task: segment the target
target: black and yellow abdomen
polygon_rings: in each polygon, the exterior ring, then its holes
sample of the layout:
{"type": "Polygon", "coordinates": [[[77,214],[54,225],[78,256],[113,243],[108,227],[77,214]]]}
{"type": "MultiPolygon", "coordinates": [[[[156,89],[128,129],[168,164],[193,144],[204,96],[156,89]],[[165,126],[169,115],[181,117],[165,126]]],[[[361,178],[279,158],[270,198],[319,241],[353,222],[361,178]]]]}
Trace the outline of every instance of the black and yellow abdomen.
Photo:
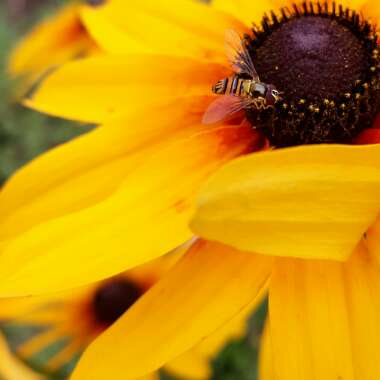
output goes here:
{"type": "Polygon", "coordinates": [[[233,77],[226,78],[219,81],[213,86],[212,90],[215,94],[224,95],[246,96],[247,95],[245,90],[244,89],[244,84],[247,80],[248,79],[244,79],[237,77],[239,76],[231,76],[233,77]]]}

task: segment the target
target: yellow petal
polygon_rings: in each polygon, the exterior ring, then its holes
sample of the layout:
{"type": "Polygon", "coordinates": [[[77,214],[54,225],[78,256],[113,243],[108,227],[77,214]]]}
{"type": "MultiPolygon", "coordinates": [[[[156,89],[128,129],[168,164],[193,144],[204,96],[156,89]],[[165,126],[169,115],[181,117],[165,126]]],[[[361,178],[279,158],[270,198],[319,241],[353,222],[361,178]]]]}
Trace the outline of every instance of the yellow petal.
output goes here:
{"type": "Polygon", "coordinates": [[[365,243],[367,248],[371,253],[375,260],[377,260],[380,268],[380,218],[378,218],[376,222],[370,227],[365,236],[365,243]]]}
{"type": "Polygon", "coordinates": [[[177,379],[206,380],[210,379],[211,373],[211,364],[208,357],[206,357],[199,352],[195,349],[191,349],[177,358],[166,364],[164,367],[165,372],[171,376],[177,379]]]}
{"type": "Polygon", "coordinates": [[[167,252],[181,244],[192,236],[188,226],[190,216],[193,212],[195,195],[208,176],[227,161],[240,154],[245,153],[252,143],[253,134],[244,127],[229,126],[214,128],[174,142],[148,157],[129,174],[121,186],[108,198],[96,205],[37,225],[19,236],[4,243],[0,257],[0,295],[5,296],[25,295],[48,292],[75,287],[110,276],[146,262],[167,252]]]}
{"type": "Polygon", "coordinates": [[[154,287],[149,291],[120,319],[91,345],[82,358],[73,376],[72,380],[94,380],[115,377],[122,372],[124,380],[133,379],[157,368],[193,346],[220,326],[226,323],[243,308],[253,301],[266,282],[271,269],[272,259],[232,250],[217,244],[200,241],[196,243],[179,263],[154,287]]]}
{"type": "Polygon", "coordinates": [[[304,146],[253,154],[238,159],[224,167],[213,176],[202,191],[198,204],[198,208],[192,224],[194,232],[203,237],[231,245],[239,249],[272,255],[306,258],[326,258],[336,260],[346,260],[353,251],[359,240],[376,218],[380,208],[380,145],[353,146],[325,145],[304,146]]]}
{"type": "Polygon", "coordinates": [[[187,251],[192,241],[189,241],[170,252],[169,253],[154,260],[152,260],[142,265],[130,269],[119,276],[125,276],[131,280],[141,285],[142,288],[147,289],[149,288],[169,271],[187,251]]]}
{"type": "Polygon", "coordinates": [[[146,111],[146,107],[181,96],[202,95],[209,95],[212,83],[228,74],[223,66],[216,64],[207,64],[185,58],[179,58],[160,56],[139,55],[126,57],[96,57],[67,64],[47,77],[26,104],[36,110],[57,116],[87,122],[100,123],[118,114],[136,112],[136,109],[146,111]]]}
{"type": "Polygon", "coordinates": [[[206,128],[200,125],[205,106],[210,100],[204,97],[188,97],[175,100],[164,106],[153,106],[143,113],[137,110],[87,134],[52,150],[42,155],[18,171],[5,186],[0,194],[0,240],[6,240],[42,222],[95,205],[113,194],[126,178],[128,174],[161,146],[185,134],[190,135],[206,128]]]}
{"type": "Polygon", "coordinates": [[[262,335],[260,344],[259,357],[259,377],[258,375],[259,380],[276,380],[273,363],[273,352],[271,339],[269,322],[267,321],[264,328],[262,335]]]}
{"type": "Polygon", "coordinates": [[[337,262],[293,259],[277,259],[270,285],[269,302],[270,331],[276,380],[334,379],[354,380],[350,334],[350,327],[346,305],[344,283],[343,264],[337,262]]]}
{"type": "Polygon", "coordinates": [[[165,369],[170,373],[181,379],[204,380],[210,379],[212,374],[211,367],[212,362],[227,343],[232,340],[242,338],[246,333],[249,318],[257,307],[262,301],[267,292],[267,286],[264,286],[254,301],[230,321],[206,338],[199,344],[184,354],[166,364],[165,369]]]}
{"type": "Polygon", "coordinates": [[[380,304],[378,295],[380,290],[380,272],[377,264],[361,243],[352,258],[346,263],[292,259],[278,259],[271,282],[269,307],[270,319],[270,330],[273,352],[276,380],[320,379],[369,380],[380,378],[380,357],[378,346],[380,335],[380,304]]]}
{"type": "Polygon", "coordinates": [[[351,8],[353,10],[360,11],[368,2],[368,0],[343,0],[339,2],[344,6],[351,8]]]}
{"type": "Polygon", "coordinates": [[[380,20],[380,11],[377,0],[368,0],[364,2],[364,3],[362,11],[366,18],[370,19],[375,25],[379,24],[380,20]]]}
{"type": "Polygon", "coordinates": [[[138,379],[139,380],[160,380],[160,376],[159,372],[155,372],[150,374],[149,374],[138,379]]]}
{"type": "Polygon", "coordinates": [[[46,20],[33,29],[16,47],[9,58],[8,69],[12,76],[24,75],[28,76],[28,81],[35,79],[45,71],[51,67],[65,62],[76,57],[87,53],[94,48],[94,44],[91,40],[84,28],[79,17],[79,9],[78,5],[70,5],[63,8],[56,14],[46,20]]]}
{"type": "Polygon", "coordinates": [[[266,12],[267,14],[272,10],[276,10],[285,5],[278,0],[253,1],[255,0],[212,0],[212,5],[217,9],[225,12],[230,14],[234,16],[239,20],[243,21],[249,27],[253,24],[259,24],[263,17],[266,12]]]}
{"type": "Polygon", "coordinates": [[[347,298],[347,312],[350,324],[354,369],[355,367],[355,379],[366,380],[371,380],[380,378],[380,353],[378,348],[378,344],[380,337],[380,300],[378,295],[380,294],[380,271],[378,263],[378,259],[368,252],[364,245],[360,245],[356,254],[345,267],[345,274],[347,298]]]}
{"type": "Polygon", "coordinates": [[[92,7],[88,6],[83,8],[82,17],[83,21],[98,44],[106,51],[113,54],[129,54],[137,52],[147,52],[151,53],[193,57],[199,59],[225,58],[224,49],[224,31],[229,28],[234,28],[240,31],[246,30],[241,22],[226,14],[219,12],[205,4],[191,0],[178,0],[175,4],[170,0],[155,1],[151,0],[142,0],[138,2],[126,2],[122,0],[107,1],[104,6],[92,7]]]}
{"type": "MultiPolygon", "coordinates": [[[[265,13],[268,15],[271,11],[278,11],[283,7],[288,6],[291,10],[292,4],[295,2],[288,0],[285,1],[281,0],[267,0],[263,1],[247,0],[211,0],[215,8],[226,12],[234,16],[238,19],[242,21],[248,26],[255,24],[259,25],[265,13]]],[[[340,0],[339,3],[352,9],[359,11],[366,1],[367,0],[340,0]]],[[[332,3],[330,0],[327,2],[332,3]]]]}
{"type": "Polygon", "coordinates": [[[114,141],[116,145],[109,145],[121,151],[123,147],[116,142],[118,134],[110,135],[105,129],[96,131],[53,150],[35,160],[22,169],[8,183],[0,195],[1,209],[5,211],[0,224],[3,228],[0,233],[0,238],[3,242],[19,235],[39,224],[98,204],[113,194],[123,182],[125,178],[145,157],[151,154],[152,149],[147,149],[128,155],[128,151],[119,153],[119,156],[113,154],[109,148],[107,153],[102,149],[103,143],[114,141]],[[95,154],[99,150],[99,155],[95,154]]]}

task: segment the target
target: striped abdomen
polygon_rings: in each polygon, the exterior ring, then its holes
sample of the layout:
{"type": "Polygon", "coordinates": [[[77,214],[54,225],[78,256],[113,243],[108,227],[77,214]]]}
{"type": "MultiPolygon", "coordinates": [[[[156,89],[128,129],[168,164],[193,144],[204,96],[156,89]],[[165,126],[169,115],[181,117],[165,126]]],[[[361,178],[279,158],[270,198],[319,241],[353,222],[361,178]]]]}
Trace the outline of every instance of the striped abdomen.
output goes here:
{"type": "Polygon", "coordinates": [[[224,95],[228,95],[245,96],[246,94],[243,87],[244,83],[248,80],[237,77],[239,76],[234,76],[232,77],[226,78],[219,81],[214,85],[212,91],[216,94],[224,95]]]}

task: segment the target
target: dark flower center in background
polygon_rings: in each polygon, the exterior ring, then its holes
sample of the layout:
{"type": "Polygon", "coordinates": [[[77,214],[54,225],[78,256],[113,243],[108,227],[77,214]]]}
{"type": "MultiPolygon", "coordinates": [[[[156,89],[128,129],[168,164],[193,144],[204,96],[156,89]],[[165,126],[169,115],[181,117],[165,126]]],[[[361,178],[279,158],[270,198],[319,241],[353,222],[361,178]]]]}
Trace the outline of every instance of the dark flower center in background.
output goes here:
{"type": "Polygon", "coordinates": [[[373,27],[354,11],[334,5],[305,3],[300,7],[294,6],[292,10],[283,9],[280,17],[272,12],[271,17],[264,17],[261,27],[253,27],[253,37],[246,36],[246,40],[261,81],[270,84],[274,84],[279,91],[283,92],[282,99],[275,105],[275,109],[269,109],[258,114],[250,111],[246,112],[252,124],[261,128],[274,146],[286,146],[315,143],[348,143],[363,130],[372,126],[380,105],[379,78],[379,56],[377,36],[373,27]]]}
{"type": "Polygon", "coordinates": [[[93,309],[95,313],[96,319],[100,324],[109,325],[113,323],[127,310],[136,302],[143,293],[143,289],[133,282],[126,279],[119,278],[121,279],[115,279],[102,285],[97,291],[93,299],[93,309]]]}

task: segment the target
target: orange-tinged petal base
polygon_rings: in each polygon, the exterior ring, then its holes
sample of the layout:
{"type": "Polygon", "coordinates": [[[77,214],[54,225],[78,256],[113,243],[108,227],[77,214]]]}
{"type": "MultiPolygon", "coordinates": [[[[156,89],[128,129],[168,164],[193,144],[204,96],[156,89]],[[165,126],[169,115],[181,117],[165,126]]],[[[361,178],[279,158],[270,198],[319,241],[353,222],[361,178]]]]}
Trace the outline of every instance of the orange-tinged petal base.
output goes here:
{"type": "Polygon", "coordinates": [[[362,10],[362,14],[367,18],[369,19],[376,25],[379,23],[380,19],[380,12],[378,4],[379,3],[375,0],[370,0],[364,1],[362,0],[364,3],[362,10]]]}
{"type": "Polygon", "coordinates": [[[354,143],[359,145],[368,144],[379,144],[380,142],[380,128],[371,128],[364,130],[356,139],[355,137],[354,143]]]}

